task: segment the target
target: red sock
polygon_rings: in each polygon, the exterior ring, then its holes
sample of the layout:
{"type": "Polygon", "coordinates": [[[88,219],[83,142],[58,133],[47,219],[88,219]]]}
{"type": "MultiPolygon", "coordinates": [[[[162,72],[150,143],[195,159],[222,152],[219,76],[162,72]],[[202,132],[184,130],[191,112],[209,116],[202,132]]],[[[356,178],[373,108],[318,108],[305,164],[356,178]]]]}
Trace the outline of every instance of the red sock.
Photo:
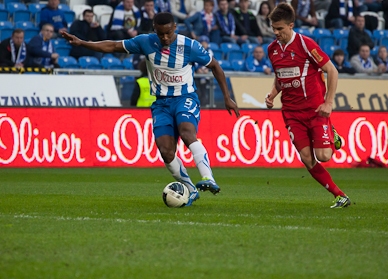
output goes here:
{"type": "Polygon", "coordinates": [[[311,169],[309,171],[313,178],[317,181],[336,197],[337,196],[345,196],[345,195],[338,187],[334,182],[331,177],[327,170],[320,164],[316,162],[316,165],[311,169]]]}

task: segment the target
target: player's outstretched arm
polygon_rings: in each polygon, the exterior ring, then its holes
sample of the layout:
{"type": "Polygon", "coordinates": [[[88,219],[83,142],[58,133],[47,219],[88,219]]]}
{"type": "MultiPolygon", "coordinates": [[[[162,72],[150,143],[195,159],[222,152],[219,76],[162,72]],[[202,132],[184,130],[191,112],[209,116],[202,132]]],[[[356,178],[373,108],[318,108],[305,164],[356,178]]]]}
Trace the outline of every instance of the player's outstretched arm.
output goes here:
{"type": "Polygon", "coordinates": [[[265,100],[266,105],[268,109],[274,108],[272,107],[274,106],[273,102],[277,95],[280,93],[281,89],[281,88],[278,82],[276,77],[275,77],[273,86],[270,93],[267,94],[265,100]]]}
{"type": "Polygon", "coordinates": [[[224,97],[224,100],[227,111],[228,110],[229,114],[232,114],[232,109],[237,117],[241,116],[240,115],[239,108],[238,108],[236,103],[231,99],[228,89],[225,76],[223,71],[216,59],[212,58],[212,60],[208,66],[207,67],[212,70],[213,75],[216,79],[219,84],[224,97]]]}
{"type": "Polygon", "coordinates": [[[109,53],[118,52],[126,52],[122,44],[122,41],[110,41],[108,40],[96,42],[89,42],[81,40],[77,37],[73,35],[72,35],[65,31],[60,31],[61,35],[71,44],[75,46],[82,46],[89,49],[93,50],[93,51],[109,53]]]}

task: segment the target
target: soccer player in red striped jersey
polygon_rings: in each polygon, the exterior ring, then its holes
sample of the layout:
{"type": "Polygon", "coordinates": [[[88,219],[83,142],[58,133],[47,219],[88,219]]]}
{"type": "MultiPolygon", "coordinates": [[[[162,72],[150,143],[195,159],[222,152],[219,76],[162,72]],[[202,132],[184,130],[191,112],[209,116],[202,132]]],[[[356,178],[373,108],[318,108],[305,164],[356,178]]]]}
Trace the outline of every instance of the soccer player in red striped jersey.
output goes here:
{"type": "Polygon", "coordinates": [[[299,153],[302,161],[312,176],[316,180],[335,196],[335,200],[331,208],[341,208],[349,206],[351,202],[347,195],[336,185],[327,171],[318,161],[325,162],[331,159],[334,151],[334,140],[336,132],[332,127],[330,116],[338,79],[338,72],[330,59],[312,39],[297,33],[293,30],[295,18],[295,12],[291,6],[286,3],[279,3],[269,16],[276,39],[268,47],[268,55],[272,64],[275,74],[274,86],[266,99],[267,108],[272,108],[274,99],[281,91],[282,114],[291,139],[299,153]],[[325,83],[323,72],[327,72],[327,90],[325,83]]]}

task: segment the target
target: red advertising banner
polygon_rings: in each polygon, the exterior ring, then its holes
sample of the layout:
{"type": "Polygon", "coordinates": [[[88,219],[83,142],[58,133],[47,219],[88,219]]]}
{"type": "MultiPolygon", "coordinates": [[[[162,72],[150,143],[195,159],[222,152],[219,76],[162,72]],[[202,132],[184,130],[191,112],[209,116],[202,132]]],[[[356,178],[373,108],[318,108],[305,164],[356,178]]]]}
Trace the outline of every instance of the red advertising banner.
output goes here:
{"type": "MultiPolygon", "coordinates": [[[[141,167],[164,166],[152,134],[152,119],[149,109],[67,108],[4,108],[0,109],[0,165],[11,167],[115,167],[132,166],[141,167]]],[[[198,138],[205,144],[213,167],[303,167],[296,151],[290,141],[280,110],[242,110],[240,119],[230,115],[226,110],[202,110],[198,138]]],[[[369,112],[335,112],[332,116],[332,121],[343,138],[343,148],[335,152],[331,161],[324,164],[328,167],[353,167],[356,163],[371,157],[379,160],[388,165],[388,117],[387,113],[369,112]]],[[[177,150],[178,155],[187,166],[195,166],[191,153],[180,140],[177,150]]]]}

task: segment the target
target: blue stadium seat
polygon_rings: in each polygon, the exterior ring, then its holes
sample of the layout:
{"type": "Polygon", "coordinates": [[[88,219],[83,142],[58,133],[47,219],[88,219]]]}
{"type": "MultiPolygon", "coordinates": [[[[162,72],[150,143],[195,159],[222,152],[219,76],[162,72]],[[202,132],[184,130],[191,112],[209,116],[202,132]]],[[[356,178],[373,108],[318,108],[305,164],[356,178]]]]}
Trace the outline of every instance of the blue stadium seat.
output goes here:
{"type": "Polygon", "coordinates": [[[59,54],[59,56],[69,56],[71,49],[72,48],[71,45],[63,45],[56,47],[54,45],[55,52],[59,54]]]}
{"type": "Polygon", "coordinates": [[[365,32],[373,39],[373,33],[368,29],[364,28],[365,32]]]}
{"type": "Polygon", "coordinates": [[[232,71],[234,70],[231,64],[228,60],[220,60],[218,61],[221,67],[224,71],[232,71]]]}
{"type": "Polygon", "coordinates": [[[4,10],[5,8],[4,4],[2,3],[0,3],[0,10],[4,10]]]}
{"type": "Polygon", "coordinates": [[[30,28],[25,28],[24,31],[24,38],[26,42],[30,42],[28,41],[34,37],[39,34],[40,30],[38,29],[40,28],[34,27],[30,28]]]}
{"type": "Polygon", "coordinates": [[[329,29],[321,28],[315,28],[313,32],[313,35],[318,44],[322,47],[325,45],[334,45],[336,40],[335,41],[335,37],[332,35],[330,30],[329,29]]]}
{"type": "Polygon", "coordinates": [[[8,3],[7,6],[6,6],[11,18],[12,18],[14,22],[21,21],[26,21],[30,20],[30,13],[28,10],[26,5],[22,3],[10,2],[12,3],[8,3]],[[15,14],[16,12],[21,13],[17,16],[19,17],[15,20],[15,14]]]}
{"type": "Polygon", "coordinates": [[[303,35],[314,39],[314,37],[312,33],[309,29],[305,28],[294,28],[294,30],[295,32],[303,35]]]}
{"type": "Polygon", "coordinates": [[[35,25],[30,21],[17,21],[19,22],[15,22],[14,25],[15,28],[19,28],[24,30],[28,28],[35,28],[35,25]]]}
{"type": "Polygon", "coordinates": [[[378,46],[374,46],[374,48],[370,50],[370,55],[374,58],[377,56],[379,47],[378,46]]]}
{"type": "Polygon", "coordinates": [[[217,50],[212,50],[214,58],[217,60],[221,60],[223,57],[223,52],[219,49],[217,50]]]}
{"type": "Polygon", "coordinates": [[[344,36],[344,38],[340,39],[339,46],[342,48],[340,49],[347,50],[348,42],[348,37],[345,38],[344,36]]]}
{"type": "Polygon", "coordinates": [[[268,44],[264,44],[262,45],[266,58],[268,58],[268,48],[269,44],[267,43],[268,44]]]}
{"type": "Polygon", "coordinates": [[[14,28],[13,24],[9,21],[1,21],[0,24],[0,41],[1,41],[8,38],[12,36],[12,31],[13,33],[14,28]]]}
{"type": "Polygon", "coordinates": [[[52,42],[54,46],[54,48],[56,48],[60,46],[65,46],[69,45],[69,44],[66,39],[62,38],[58,38],[56,39],[52,39],[52,42]]]}
{"type": "Polygon", "coordinates": [[[245,71],[246,69],[245,65],[244,60],[235,60],[233,61],[232,62],[232,66],[235,72],[236,71],[245,71]]]}
{"type": "Polygon", "coordinates": [[[36,23],[37,17],[39,17],[41,9],[46,6],[45,4],[41,3],[33,3],[35,4],[30,4],[28,5],[28,9],[30,12],[31,16],[31,20],[36,23]]]}
{"type": "Polygon", "coordinates": [[[23,1],[20,0],[3,0],[3,4],[7,7],[8,3],[19,3],[23,1]]]}
{"type": "Polygon", "coordinates": [[[233,50],[229,51],[227,56],[229,61],[232,62],[234,60],[243,60],[245,56],[245,53],[241,50],[233,50]]]}
{"type": "Polygon", "coordinates": [[[245,43],[241,45],[241,48],[242,50],[245,54],[245,56],[249,55],[255,48],[256,47],[259,45],[255,44],[249,43],[245,43]]]}
{"type": "Polygon", "coordinates": [[[344,38],[348,38],[349,32],[349,30],[347,29],[334,29],[333,32],[333,36],[334,36],[336,40],[336,44],[339,45],[340,45],[340,41],[344,38]]]}
{"type": "Polygon", "coordinates": [[[81,68],[88,69],[101,69],[103,68],[99,61],[96,57],[88,56],[83,56],[79,58],[78,61],[81,67],[81,68]]]}
{"type": "Polygon", "coordinates": [[[119,59],[115,57],[103,57],[101,60],[101,65],[106,69],[110,69],[115,70],[113,69],[118,69],[120,70],[125,69],[124,65],[121,63],[120,59],[119,59]]]}
{"type": "Polygon", "coordinates": [[[127,77],[122,77],[120,78],[121,96],[121,100],[125,101],[129,101],[131,98],[136,80],[135,79],[133,76],[125,76],[127,77]]]}
{"type": "Polygon", "coordinates": [[[223,59],[225,59],[227,60],[229,56],[228,55],[229,52],[233,50],[241,50],[240,46],[236,43],[221,43],[220,46],[220,48],[223,53],[223,59]]]}
{"type": "Polygon", "coordinates": [[[388,37],[383,37],[385,38],[382,38],[380,45],[382,46],[386,46],[388,49],[388,37]]]}
{"type": "Polygon", "coordinates": [[[123,59],[122,63],[125,69],[131,70],[135,69],[133,67],[132,58],[130,57],[131,58],[127,58],[123,59]]]}
{"type": "Polygon", "coordinates": [[[325,45],[327,46],[323,46],[322,49],[331,59],[332,57],[332,56],[335,50],[340,49],[341,49],[341,47],[336,45],[325,45]]]}
{"type": "Polygon", "coordinates": [[[219,50],[219,45],[218,44],[213,42],[209,42],[209,44],[208,45],[211,50],[219,50]]]}
{"type": "Polygon", "coordinates": [[[74,11],[68,10],[70,11],[64,11],[65,19],[68,24],[70,24],[74,22],[76,15],[74,11]]]}
{"type": "Polygon", "coordinates": [[[61,68],[79,68],[80,66],[75,58],[70,56],[60,56],[58,59],[58,64],[60,67],[61,68]]]}
{"type": "Polygon", "coordinates": [[[8,10],[5,9],[3,4],[1,8],[0,6],[0,21],[8,21],[9,19],[9,14],[8,10]]]}
{"type": "Polygon", "coordinates": [[[381,45],[381,42],[383,38],[388,38],[388,30],[374,30],[373,33],[373,38],[376,45],[381,45]]]}
{"type": "Polygon", "coordinates": [[[40,11],[36,12],[38,13],[35,13],[34,17],[34,21],[36,26],[39,26],[40,20],[40,11]]]}
{"type": "Polygon", "coordinates": [[[70,7],[66,4],[59,4],[58,6],[58,10],[59,9],[63,11],[71,11],[70,7]]]}

